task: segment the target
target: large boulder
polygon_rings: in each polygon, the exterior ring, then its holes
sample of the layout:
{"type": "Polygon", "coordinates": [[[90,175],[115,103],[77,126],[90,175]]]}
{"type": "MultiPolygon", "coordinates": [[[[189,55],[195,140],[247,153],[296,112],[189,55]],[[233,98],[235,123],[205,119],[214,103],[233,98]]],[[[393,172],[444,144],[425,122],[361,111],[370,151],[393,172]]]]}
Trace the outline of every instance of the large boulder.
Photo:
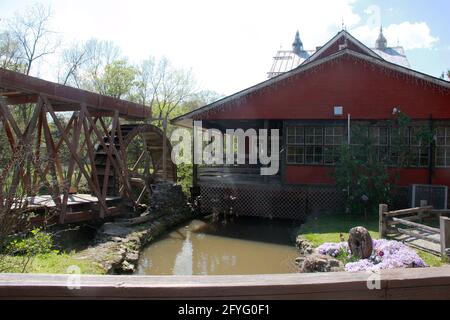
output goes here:
{"type": "Polygon", "coordinates": [[[362,227],[355,227],[350,230],[348,242],[349,248],[353,256],[361,259],[365,259],[369,258],[372,254],[373,248],[373,242],[369,232],[366,228],[362,227]]]}

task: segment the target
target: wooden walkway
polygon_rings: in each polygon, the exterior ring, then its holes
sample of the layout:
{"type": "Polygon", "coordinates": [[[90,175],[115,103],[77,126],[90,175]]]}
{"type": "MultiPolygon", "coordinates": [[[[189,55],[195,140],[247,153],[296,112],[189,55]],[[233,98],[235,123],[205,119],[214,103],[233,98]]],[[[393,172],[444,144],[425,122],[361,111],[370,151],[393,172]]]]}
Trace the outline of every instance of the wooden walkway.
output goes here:
{"type": "MultiPolygon", "coordinates": [[[[32,217],[28,221],[26,226],[21,224],[18,229],[27,229],[31,227],[39,227],[55,225],[60,223],[58,207],[51,195],[43,195],[39,196],[27,197],[28,204],[25,211],[34,213],[32,217]]],[[[78,223],[99,219],[100,217],[100,205],[97,197],[89,194],[70,194],[68,198],[64,222],[65,224],[78,223]]],[[[123,199],[120,197],[106,196],[105,203],[108,209],[103,217],[114,217],[128,212],[123,205],[123,199]]],[[[61,195],[60,197],[61,201],[65,195],[61,195]]]]}
{"type": "Polygon", "coordinates": [[[338,272],[334,273],[260,275],[230,276],[79,276],[80,289],[68,289],[68,284],[73,285],[77,282],[73,275],[0,274],[0,299],[190,299],[346,299],[350,300],[373,299],[450,299],[450,266],[438,268],[382,270],[379,275],[363,272],[355,273],[338,272]]]}
{"type": "MultiPolygon", "coordinates": [[[[27,197],[28,204],[28,208],[52,208],[57,206],[55,202],[50,195],[45,195],[41,196],[27,197]]],[[[70,194],[68,198],[67,206],[69,207],[82,204],[98,204],[98,198],[94,196],[87,194],[70,194]]],[[[122,197],[116,197],[108,196],[104,199],[107,201],[120,200],[122,197]]],[[[63,195],[60,196],[61,202],[63,198],[63,195]]]]}

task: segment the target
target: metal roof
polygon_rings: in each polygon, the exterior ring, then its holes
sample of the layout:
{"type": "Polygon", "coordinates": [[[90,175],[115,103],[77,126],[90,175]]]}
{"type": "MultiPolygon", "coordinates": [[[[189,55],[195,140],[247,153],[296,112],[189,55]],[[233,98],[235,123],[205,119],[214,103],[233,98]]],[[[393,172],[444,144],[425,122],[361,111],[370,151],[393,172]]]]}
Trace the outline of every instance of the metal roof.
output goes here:
{"type": "Polygon", "coordinates": [[[268,77],[271,78],[278,75],[291,70],[297,67],[309,58],[314,52],[314,50],[302,51],[303,54],[301,56],[297,55],[294,51],[284,50],[279,50],[276,55],[273,59],[272,67],[268,73],[268,77]]]}
{"type": "Polygon", "coordinates": [[[402,46],[399,46],[395,47],[387,47],[386,49],[382,50],[381,50],[374,48],[370,49],[376,53],[385,60],[392,63],[408,68],[412,67],[411,66],[406,55],[404,50],[402,46]]]}
{"type": "MultiPolygon", "coordinates": [[[[273,59],[272,67],[268,73],[268,78],[272,78],[281,74],[289,71],[297,67],[302,64],[306,61],[308,57],[312,56],[316,51],[312,50],[303,51],[309,55],[305,57],[301,57],[292,51],[286,50],[279,50],[276,55],[273,59]]],[[[387,61],[407,68],[411,68],[409,61],[405,54],[403,47],[389,47],[383,50],[372,48],[370,49],[383,59],[387,61]]]]}
{"type": "Polygon", "coordinates": [[[359,47],[369,55],[379,57],[388,62],[396,64],[407,68],[411,67],[404,50],[402,46],[392,47],[386,47],[385,49],[369,48],[362,43],[345,30],[342,30],[334,37],[323,46],[318,48],[317,50],[302,50],[300,55],[298,55],[292,50],[279,50],[273,60],[272,66],[268,74],[268,78],[271,78],[294,69],[300,65],[313,60],[320,56],[320,52],[326,51],[328,47],[337,41],[341,38],[351,40],[359,47]]]}

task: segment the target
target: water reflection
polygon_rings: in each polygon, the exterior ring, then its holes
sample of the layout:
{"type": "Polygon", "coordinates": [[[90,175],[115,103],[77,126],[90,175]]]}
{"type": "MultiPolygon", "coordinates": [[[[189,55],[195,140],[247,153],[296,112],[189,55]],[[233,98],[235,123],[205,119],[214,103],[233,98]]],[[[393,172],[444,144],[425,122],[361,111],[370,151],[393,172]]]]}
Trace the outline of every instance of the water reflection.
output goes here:
{"type": "Polygon", "coordinates": [[[183,242],[180,252],[177,253],[175,260],[173,269],[173,273],[179,275],[193,275],[193,246],[191,240],[191,231],[187,230],[185,239],[183,242]]]}
{"type": "Polygon", "coordinates": [[[194,275],[247,274],[259,274],[288,273],[297,271],[293,262],[297,254],[296,250],[293,246],[290,236],[294,228],[289,222],[252,219],[238,219],[235,223],[224,225],[217,223],[208,223],[194,219],[190,224],[171,233],[146,248],[141,255],[137,274],[160,275],[194,275]]]}

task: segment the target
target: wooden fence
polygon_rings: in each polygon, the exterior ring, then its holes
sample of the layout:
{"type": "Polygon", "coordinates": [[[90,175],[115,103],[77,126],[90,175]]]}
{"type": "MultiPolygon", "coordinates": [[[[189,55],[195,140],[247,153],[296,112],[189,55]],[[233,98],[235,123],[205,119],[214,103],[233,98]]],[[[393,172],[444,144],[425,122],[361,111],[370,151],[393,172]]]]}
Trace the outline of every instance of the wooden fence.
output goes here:
{"type": "Polygon", "coordinates": [[[422,244],[433,253],[438,253],[443,257],[450,256],[450,218],[445,215],[450,215],[450,210],[434,210],[432,206],[427,206],[426,202],[422,201],[420,207],[392,211],[388,211],[388,206],[385,204],[380,204],[379,209],[379,230],[380,238],[394,237],[400,235],[406,236],[410,239],[422,240],[422,244]],[[439,228],[426,225],[423,221],[433,219],[439,219],[439,228]],[[434,247],[439,246],[440,250],[433,250],[433,246],[428,244],[434,244],[434,247]]]}

